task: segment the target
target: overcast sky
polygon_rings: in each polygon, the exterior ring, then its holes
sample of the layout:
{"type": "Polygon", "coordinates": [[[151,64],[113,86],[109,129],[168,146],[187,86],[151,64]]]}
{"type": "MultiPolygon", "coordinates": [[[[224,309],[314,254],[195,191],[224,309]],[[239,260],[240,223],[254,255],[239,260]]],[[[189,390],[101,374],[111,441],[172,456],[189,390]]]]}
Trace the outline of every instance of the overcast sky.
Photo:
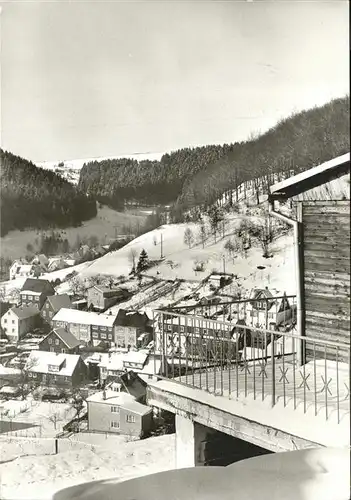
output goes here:
{"type": "Polygon", "coordinates": [[[348,1],[306,2],[262,1],[241,2],[233,1],[150,1],[86,2],[73,0],[69,2],[3,2],[1,20],[1,101],[2,147],[34,161],[57,160],[129,154],[137,152],[164,152],[187,146],[244,140],[250,132],[264,131],[278,120],[293,111],[311,107],[347,93],[349,86],[348,1]]]}

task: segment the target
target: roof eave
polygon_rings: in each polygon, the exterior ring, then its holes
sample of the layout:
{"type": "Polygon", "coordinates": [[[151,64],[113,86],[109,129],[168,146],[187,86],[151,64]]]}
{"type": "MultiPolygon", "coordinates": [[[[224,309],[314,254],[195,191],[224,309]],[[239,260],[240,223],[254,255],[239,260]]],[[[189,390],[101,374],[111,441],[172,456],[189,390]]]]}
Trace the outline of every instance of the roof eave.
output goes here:
{"type": "Polygon", "coordinates": [[[336,165],[326,170],[314,174],[304,179],[293,182],[291,184],[275,190],[273,185],[271,192],[268,197],[269,201],[282,201],[317,187],[321,185],[348,174],[350,170],[350,161],[349,159],[341,163],[336,165]]]}

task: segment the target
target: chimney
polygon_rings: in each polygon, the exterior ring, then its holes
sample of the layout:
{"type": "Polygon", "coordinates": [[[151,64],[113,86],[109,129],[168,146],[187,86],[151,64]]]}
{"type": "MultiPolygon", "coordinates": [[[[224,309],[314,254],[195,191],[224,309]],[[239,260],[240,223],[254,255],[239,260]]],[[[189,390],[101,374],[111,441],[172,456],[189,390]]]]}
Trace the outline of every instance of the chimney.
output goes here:
{"type": "Polygon", "coordinates": [[[106,390],[104,389],[102,393],[102,396],[103,400],[106,400],[106,390]]]}

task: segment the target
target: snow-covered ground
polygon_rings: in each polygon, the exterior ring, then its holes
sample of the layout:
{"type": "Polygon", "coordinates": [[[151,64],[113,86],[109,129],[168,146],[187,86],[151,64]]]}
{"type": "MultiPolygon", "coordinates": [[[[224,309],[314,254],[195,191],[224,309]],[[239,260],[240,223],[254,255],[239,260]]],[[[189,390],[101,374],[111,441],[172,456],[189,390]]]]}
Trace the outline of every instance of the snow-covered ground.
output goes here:
{"type": "Polygon", "coordinates": [[[100,157],[79,159],[35,162],[36,166],[49,170],[54,171],[63,177],[68,181],[74,184],[78,184],[81,169],[85,163],[96,161],[101,162],[99,161],[114,159],[126,158],[135,159],[139,161],[148,160],[160,160],[163,154],[164,153],[147,153],[143,154],[136,154],[120,156],[100,157]]]}
{"type": "Polygon", "coordinates": [[[226,467],[198,467],[164,472],[120,483],[119,477],[108,481],[93,482],[63,491],[54,496],[54,500],[110,500],[115,499],[152,500],[185,500],[231,500],[235,499],[256,500],[349,500],[350,461],[348,449],[312,449],[267,455],[241,461],[226,467]]]}
{"type": "Polygon", "coordinates": [[[124,480],[175,468],[175,435],[166,435],[139,441],[121,442],[112,450],[104,446],[105,435],[100,435],[101,444],[94,444],[93,448],[89,447],[71,451],[67,451],[54,455],[32,456],[18,458],[12,461],[0,464],[1,490],[1,500],[50,500],[55,491],[87,481],[107,479],[112,477],[124,480]]]}
{"type": "Polygon", "coordinates": [[[268,259],[262,257],[262,248],[253,246],[248,252],[247,258],[240,256],[230,258],[224,247],[226,241],[233,238],[233,232],[240,222],[241,217],[232,215],[228,220],[225,238],[219,236],[216,244],[212,236],[207,240],[204,247],[199,242],[189,249],[184,242],[184,232],[187,227],[192,228],[195,238],[200,228],[195,224],[180,224],[164,225],[137,238],[124,247],[108,254],[94,261],[80,272],[82,277],[97,274],[128,275],[131,268],[131,253],[135,253],[137,258],[141,250],[145,249],[150,259],[155,260],[160,259],[161,245],[161,234],[162,236],[162,248],[164,259],[157,265],[148,270],[147,274],[161,277],[165,279],[182,279],[199,282],[212,271],[233,273],[237,275],[243,287],[247,288],[268,286],[291,294],[295,293],[294,252],[292,234],[280,237],[273,243],[271,248],[273,256],[268,259]],[[194,270],[196,262],[204,262],[204,272],[199,272],[194,270]],[[264,269],[258,269],[258,265],[264,267],[264,269]]]}
{"type": "MultiPolygon", "coordinates": [[[[14,436],[29,437],[52,437],[62,430],[62,427],[75,416],[75,411],[69,404],[37,401],[29,398],[23,401],[19,400],[0,401],[0,420],[10,422],[28,424],[28,426],[20,430],[16,429],[15,424],[13,432],[5,432],[8,437],[14,436]]],[[[0,437],[3,436],[0,432],[0,437]]]]}

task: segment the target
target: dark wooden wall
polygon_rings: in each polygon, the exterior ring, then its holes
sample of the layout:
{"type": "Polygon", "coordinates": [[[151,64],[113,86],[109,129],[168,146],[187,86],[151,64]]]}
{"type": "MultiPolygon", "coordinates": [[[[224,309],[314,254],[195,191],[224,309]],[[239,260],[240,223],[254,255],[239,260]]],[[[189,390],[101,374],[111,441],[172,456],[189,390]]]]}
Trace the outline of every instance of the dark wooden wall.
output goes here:
{"type": "MultiPolygon", "coordinates": [[[[330,340],[350,345],[350,201],[331,201],[302,201],[300,211],[303,228],[303,274],[305,317],[305,335],[317,339],[330,340]]],[[[317,358],[325,356],[324,347],[318,344],[306,343],[306,352],[307,360],[313,359],[314,351],[317,358]]],[[[347,361],[349,349],[341,348],[338,352],[339,360],[347,361]]],[[[336,349],[327,348],[327,359],[336,359],[336,349]]]]}

